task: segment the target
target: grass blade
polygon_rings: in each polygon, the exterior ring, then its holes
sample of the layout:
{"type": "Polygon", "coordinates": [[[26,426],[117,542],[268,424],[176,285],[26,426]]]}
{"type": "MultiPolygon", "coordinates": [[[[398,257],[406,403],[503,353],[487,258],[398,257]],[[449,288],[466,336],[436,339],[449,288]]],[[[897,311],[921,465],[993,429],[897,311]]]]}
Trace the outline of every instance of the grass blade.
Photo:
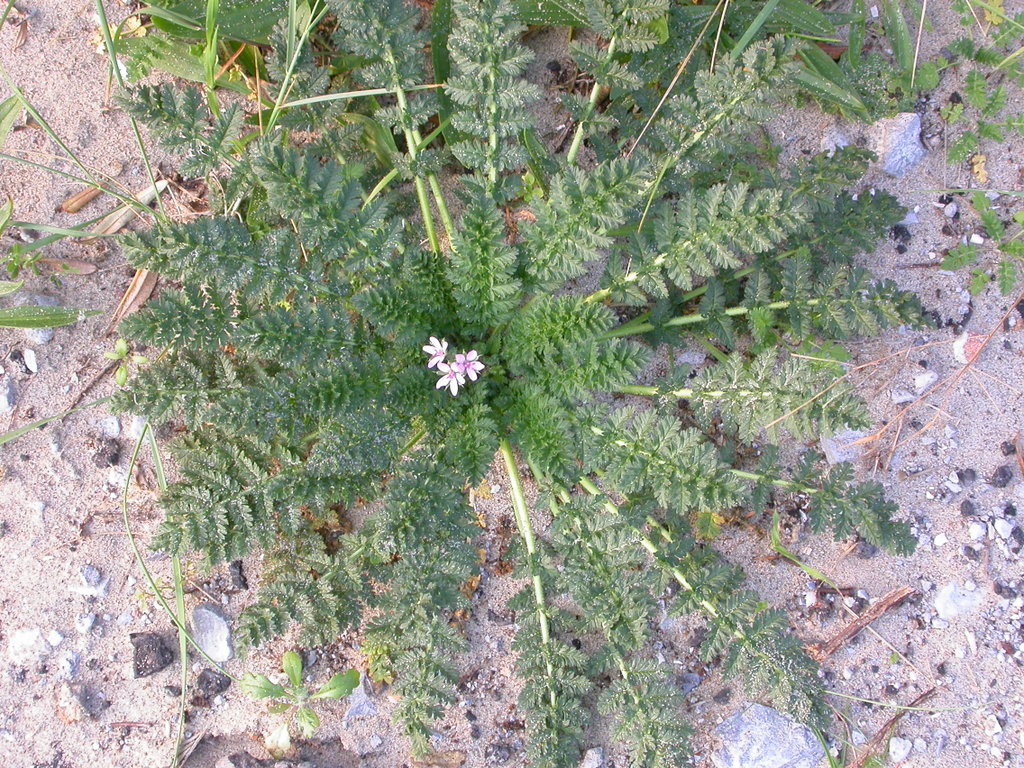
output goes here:
{"type": "Polygon", "coordinates": [[[882,0],[882,16],[884,28],[898,65],[905,76],[912,78],[914,69],[914,55],[910,32],[902,10],[897,0],[882,0]]]}

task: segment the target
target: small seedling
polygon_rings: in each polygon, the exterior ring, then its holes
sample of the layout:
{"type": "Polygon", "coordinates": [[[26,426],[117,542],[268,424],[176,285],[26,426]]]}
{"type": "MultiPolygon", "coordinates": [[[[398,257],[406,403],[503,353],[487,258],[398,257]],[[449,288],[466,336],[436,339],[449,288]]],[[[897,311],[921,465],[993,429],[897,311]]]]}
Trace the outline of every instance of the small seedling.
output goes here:
{"type": "MultiPolygon", "coordinates": [[[[359,683],[359,673],[355,670],[335,674],[314,693],[302,681],[303,663],[300,655],[293,651],[286,651],[282,657],[282,668],[287,679],[287,685],[274,682],[264,675],[248,673],[243,677],[240,683],[243,692],[254,698],[279,700],[268,708],[272,714],[289,714],[304,738],[310,738],[320,725],[320,718],[310,705],[314,701],[343,698],[353,692],[359,683]]],[[[289,722],[284,722],[268,737],[268,748],[272,743],[285,752],[290,744],[289,722]]]]}
{"type": "Polygon", "coordinates": [[[113,351],[104,352],[104,357],[112,361],[121,362],[115,373],[115,380],[118,386],[123,387],[126,385],[129,374],[129,362],[137,365],[141,365],[149,362],[148,358],[144,356],[130,353],[130,349],[127,341],[123,338],[119,338],[115,343],[113,351]]]}

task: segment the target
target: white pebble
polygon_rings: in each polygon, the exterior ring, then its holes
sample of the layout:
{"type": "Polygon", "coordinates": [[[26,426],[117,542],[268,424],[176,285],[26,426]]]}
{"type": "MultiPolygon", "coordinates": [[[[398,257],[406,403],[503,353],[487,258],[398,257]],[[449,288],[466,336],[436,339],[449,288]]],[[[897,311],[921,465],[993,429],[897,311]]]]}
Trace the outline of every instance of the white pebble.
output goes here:
{"type": "Polygon", "coordinates": [[[970,243],[977,245],[981,245],[985,243],[985,239],[980,235],[974,232],[970,237],[970,243]]]}
{"type": "Polygon", "coordinates": [[[51,630],[47,635],[46,639],[49,645],[54,648],[58,647],[64,641],[64,636],[56,630],[51,630]]]}
{"type": "Polygon", "coordinates": [[[22,354],[26,368],[32,373],[38,373],[38,365],[36,353],[31,349],[25,349],[22,354]]]}
{"type": "Polygon", "coordinates": [[[948,543],[948,538],[945,533],[941,533],[936,535],[934,539],[934,544],[937,548],[943,546],[948,543]]]}
{"type": "Polygon", "coordinates": [[[944,206],[943,212],[947,217],[952,219],[957,215],[958,211],[958,207],[956,203],[950,202],[944,206]]]}
{"type": "Polygon", "coordinates": [[[994,521],[994,527],[997,534],[1003,539],[1008,539],[1012,533],[1015,525],[1009,521],[1002,518],[999,518],[994,521]]]}
{"type": "Polygon", "coordinates": [[[938,381],[938,374],[933,371],[926,371],[914,377],[914,385],[916,390],[919,394],[922,393],[938,381]]]}
{"type": "Polygon", "coordinates": [[[969,538],[975,541],[983,540],[986,536],[987,528],[985,524],[979,521],[972,521],[968,527],[968,532],[969,538]]]}

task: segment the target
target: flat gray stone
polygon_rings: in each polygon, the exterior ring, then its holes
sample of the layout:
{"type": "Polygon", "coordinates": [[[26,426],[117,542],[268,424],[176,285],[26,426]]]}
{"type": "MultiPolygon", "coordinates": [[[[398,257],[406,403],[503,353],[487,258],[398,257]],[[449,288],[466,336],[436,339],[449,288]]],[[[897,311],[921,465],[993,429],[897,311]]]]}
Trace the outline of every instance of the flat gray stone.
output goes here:
{"type": "Polygon", "coordinates": [[[605,764],[604,757],[604,753],[602,747],[596,747],[587,750],[584,754],[581,762],[579,768],[603,768],[605,764]]]}
{"type": "Polygon", "coordinates": [[[192,624],[193,636],[196,643],[214,662],[222,663],[232,659],[234,654],[229,620],[219,607],[212,603],[204,603],[194,607],[192,615],[192,624]]]}
{"type": "Polygon", "coordinates": [[[872,148],[879,156],[885,173],[895,177],[902,177],[919,164],[926,154],[926,149],[920,142],[921,126],[921,117],[916,113],[901,113],[895,116],[878,121],[870,128],[869,135],[872,148]]]}
{"type": "Polygon", "coordinates": [[[795,722],[773,709],[759,704],[752,704],[745,709],[737,712],[725,720],[715,731],[723,746],[711,755],[712,763],[719,768],[816,768],[825,756],[822,746],[812,731],[808,728],[795,722]]]}
{"type": "Polygon", "coordinates": [[[355,689],[347,698],[348,708],[343,718],[343,723],[346,725],[355,720],[371,716],[376,714],[377,710],[376,706],[367,692],[365,686],[364,679],[361,675],[359,684],[355,689]]]}
{"type": "Polygon", "coordinates": [[[5,375],[0,375],[0,414],[7,414],[14,410],[16,403],[16,396],[11,379],[5,375]]]}
{"type": "Polygon", "coordinates": [[[956,582],[952,582],[943,586],[937,591],[934,603],[937,612],[940,618],[947,621],[972,613],[979,608],[982,602],[982,596],[976,591],[970,591],[963,588],[956,582]]]}
{"type": "Polygon", "coordinates": [[[857,462],[864,454],[867,444],[863,443],[857,444],[857,442],[868,436],[868,433],[860,430],[843,429],[830,436],[821,435],[820,443],[821,449],[829,463],[833,465],[846,462],[857,462]]]}

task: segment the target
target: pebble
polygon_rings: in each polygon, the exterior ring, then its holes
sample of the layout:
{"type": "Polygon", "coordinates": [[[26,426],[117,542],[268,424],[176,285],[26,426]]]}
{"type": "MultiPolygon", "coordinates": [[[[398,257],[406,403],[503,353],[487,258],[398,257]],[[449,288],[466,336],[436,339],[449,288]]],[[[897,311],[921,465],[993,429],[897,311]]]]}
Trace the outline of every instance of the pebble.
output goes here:
{"type": "Polygon", "coordinates": [[[82,583],[81,586],[72,587],[72,591],[83,596],[95,598],[105,598],[109,591],[109,578],[102,575],[98,568],[91,564],[86,564],[80,568],[79,574],[82,583]]]}
{"type": "Polygon", "coordinates": [[[846,462],[855,462],[863,456],[866,444],[857,442],[867,437],[868,433],[860,430],[843,429],[830,436],[823,435],[820,440],[820,446],[828,462],[833,465],[846,462]]]}
{"type": "Polygon", "coordinates": [[[219,607],[211,603],[203,603],[193,608],[192,619],[193,637],[197,645],[216,663],[225,662],[234,657],[230,626],[228,619],[219,607]]]}
{"type": "Polygon", "coordinates": [[[873,150],[881,157],[884,172],[895,177],[902,177],[919,164],[926,154],[926,149],[920,142],[921,126],[921,117],[917,113],[905,112],[892,117],[877,121],[869,130],[873,150]]]}
{"type": "Polygon", "coordinates": [[[361,677],[358,685],[354,690],[347,698],[348,708],[343,718],[343,723],[346,725],[355,720],[371,716],[375,714],[377,710],[376,706],[366,691],[364,679],[361,677]]]}
{"type": "Polygon", "coordinates": [[[893,737],[889,743],[889,758],[894,763],[899,763],[904,761],[909,755],[913,746],[912,741],[898,737],[893,737]]]}
{"type": "Polygon", "coordinates": [[[929,370],[915,376],[914,379],[914,383],[915,389],[919,394],[924,392],[938,381],[938,375],[936,372],[929,370]]]}
{"type": "Polygon", "coordinates": [[[989,480],[989,484],[997,488],[1003,488],[1010,484],[1013,477],[1013,472],[1011,466],[1007,464],[997,468],[989,480]]]}
{"type": "Polygon", "coordinates": [[[714,731],[723,745],[710,756],[716,768],[752,768],[756,766],[786,766],[790,768],[815,768],[824,757],[824,749],[812,731],[806,727],[789,719],[774,709],[758,704],[753,704],[729,717],[714,731]]]}
{"type": "Polygon", "coordinates": [[[934,544],[937,548],[943,546],[948,543],[948,538],[945,533],[941,533],[936,535],[934,539],[934,544]]]}
{"type": "Polygon", "coordinates": [[[173,653],[164,640],[159,634],[146,632],[148,633],[133,633],[128,636],[133,646],[133,672],[135,678],[147,677],[164,669],[173,661],[173,653]]]}
{"type": "Polygon", "coordinates": [[[11,632],[8,641],[8,657],[14,664],[31,664],[40,660],[50,652],[50,648],[43,639],[41,631],[37,628],[28,628],[11,632]]]}
{"type": "Polygon", "coordinates": [[[984,731],[987,736],[996,736],[1002,733],[1002,727],[997,717],[993,714],[989,714],[985,720],[984,731]]]}
{"type": "Polygon", "coordinates": [[[922,738],[919,737],[914,739],[913,743],[913,747],[914,751],[919,753],[923,753],[927,751],[927,742],[922,738]]]}
{"type": "Polygon", "coordinates": [[[118,437],[121,431],[121,426],[120,422],[116,416],[111,415],[102,419],[99,426],[102,433],[105,437],[113,439],[118,437]]]}
{"type": "Polygon", "coordinates": [[[604,758],[604,753],[602,747],[594,747],[586,751],[578,768],[603,768],[605,763],[604,758]]]}
{"type": "Polygon", "coordinates": [[[22,353],[25,366],[29,372],[34,374],[38,372],[38,363],[35,351],[27,347],[22,353]]]}
{"type": "Polygon", "coordinates": [[[952,219],[956,217],[959,211],[958,207],[956,203],[951,202],[945,205],[943,209],[944,215],[948,218],[952,219]]]}
{"type": "Polygon", "coordinates": [[[917,399],[915,395],[905,390],[892,390],[890,394],[892,401],[897,405],[914,402],[917,399]]]}
{"type": "Polygon", "coordinates": [[[1002,518],[999,518],[994,521],[994,527],[997,534],[1003,539],[1008,539],[1014,530],[1015,524],[1002,518]]]}
{"type": "Polygon", "coordinates": [[[89,613],[85,614],[79,615],[75,622],[75,629],[81,634],[89,633],[95,624],[97,618],[95,614],[89,613]]]}
{"type": "Polygon", "coordinates": [[[960,587],[958,583],[952,582],[939,588],[934,601],[935,608],[940,618],[947,621],[974,612],[981,605],[982,597],[975,591],[960,587]]]}
{"type": "Polygon", "coordinates": [[[55,630],[50,630],[47,634],[46,639],[48,644],[53,648],[57,648],[64,640],[64,636],[59,632],[55,630]]]}
{"type": "Polygon", "coordinates": [[[81,660],[81,654],[69,650],[63,652],[58,662],[58,677],[65,680],[72,680],[77,676],[81,660]]]}
{"type": "Polygon", "coordinates": [[[231,682],[231,678],[218,670],[208,669],[203,669],[199,675],[197,681],[197,687],[201,695],[208,699],[212,699],[224,692],[230,687],[231,682]]]}
{"type": "Polygon", "coordinates": [[[10,413],[14,410],[16,403],[16,397],[13,385],[9,377],[5,374],[0,374],[0,414],[10,413]]]}
{"type": "Polygon", "coordinates": [[[985,243],[985,238],[981,236],[981,235],[977,233],[973,233],[970,237],[970,243],[977,245],[981,245],[985,243]]]}
{"type": "Polygon", "coordinates": [[[971,540],[978,541],[982,540],[986,537],[987,531],[987,526],[983,523],[979,521],[972,521],[968,527],[968,535],[971,540]]]}

